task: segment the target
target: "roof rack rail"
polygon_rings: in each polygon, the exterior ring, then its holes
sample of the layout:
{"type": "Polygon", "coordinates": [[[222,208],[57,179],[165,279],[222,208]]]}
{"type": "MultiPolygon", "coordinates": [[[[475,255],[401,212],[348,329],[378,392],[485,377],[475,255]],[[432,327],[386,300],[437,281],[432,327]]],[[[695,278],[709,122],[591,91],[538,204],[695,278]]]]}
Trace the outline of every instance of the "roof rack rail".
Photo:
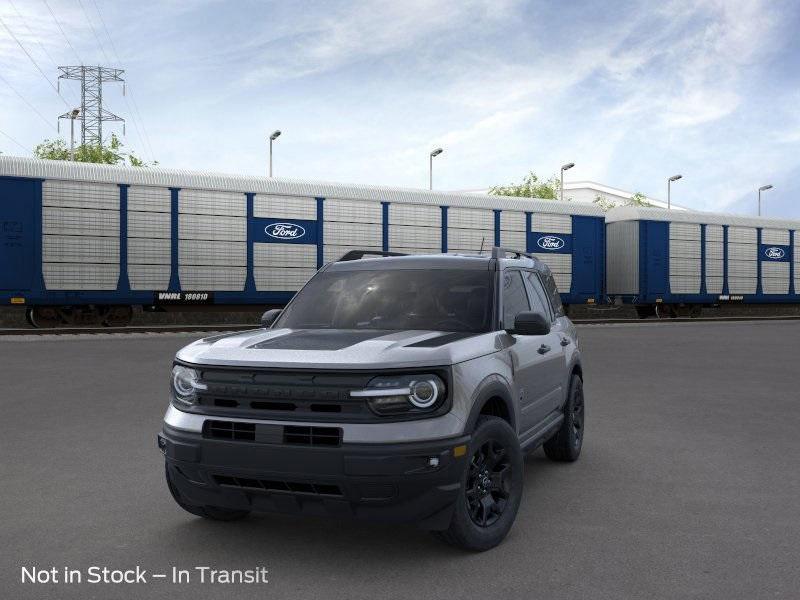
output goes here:
{"type": "Polygon", "coordinates": [[[372,250],[364,249],[366,250],[353,250],[349,251],[342,256],[336,262],[359,260],[367,256],[385,257],[400,256],[408,256],[404,253],[373,250],[372,250]]]}
{"type": "Polygon", "coordinates": [[[536,258],[530,253],[517,250],[498,246],[492,247],[492,258],[495,259],[507,258],[507,255],[511,255],[516,258],[526,257],[532,259],[536,258]]]}

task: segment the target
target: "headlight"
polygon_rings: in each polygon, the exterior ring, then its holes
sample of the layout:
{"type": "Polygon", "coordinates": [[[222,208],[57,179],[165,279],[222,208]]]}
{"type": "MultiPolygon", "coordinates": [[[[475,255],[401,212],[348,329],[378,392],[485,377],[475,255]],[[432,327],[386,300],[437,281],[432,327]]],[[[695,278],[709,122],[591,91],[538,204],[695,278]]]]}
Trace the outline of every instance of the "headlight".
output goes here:
{"type": "Polygon", "coordinates": [[[371,410],[380,415],[395,415],[431,412],[440,407],[446,398],[446,388],[444,382],[439,376],[432,374],[380,376],[370,381],[366,389],[350,391],[350,396],[356,398],[365,398],[371,410]]]}
{"type": "Polygon", "coordinates": [[[200,375],[198,371],[194,369],[180,365],[175,365],[172,370],[172,391],[173,399],[184,405],[194,405],[197,400],[196,392],[199,390],[205,390],[207,386],[199,381],[200,375]]]}

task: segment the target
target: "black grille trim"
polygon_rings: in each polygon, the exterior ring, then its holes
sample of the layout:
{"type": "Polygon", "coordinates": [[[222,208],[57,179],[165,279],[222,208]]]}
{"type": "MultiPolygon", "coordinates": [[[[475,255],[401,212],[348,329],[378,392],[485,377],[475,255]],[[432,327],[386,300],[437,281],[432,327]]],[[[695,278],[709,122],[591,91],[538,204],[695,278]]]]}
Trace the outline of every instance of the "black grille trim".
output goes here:
{"type": "Polygon", "coordinates": [[[204,423],[204,436],[216,439],[221,439],[245,441],[255,441],[256,437],[256,424],[231,421],[213,421],[209,420],[204,423]]]}
{"type": "Polygon", "coordinates": [[[332,497],[343,497],[344,495],[340,487],[334,484],[310,482],[297,482],[277,480],[266,480],[224,475],[213,475],[214,482],[221,487],[232,487],[250,491],[261,491],[273,493],[303,494],[332,497]]]}
{"type": "Polygon", "coordinates": [[[339,447],[342,443],[343,432],[341,428],[337,427],[303,426],[285,426],[274,424],[251,423],[238,421],[208,420],[203,425],[203,436],[206,438],[233,441],[246,441],[260,443],[315,446],[339,447]]]}
{"type": "Polygon", "coordinates": [[[342,439],[342,429],[331,427],[295,426],[285,426],[283,439],[285,444],[323,446],[340,446],[342,439]]]}

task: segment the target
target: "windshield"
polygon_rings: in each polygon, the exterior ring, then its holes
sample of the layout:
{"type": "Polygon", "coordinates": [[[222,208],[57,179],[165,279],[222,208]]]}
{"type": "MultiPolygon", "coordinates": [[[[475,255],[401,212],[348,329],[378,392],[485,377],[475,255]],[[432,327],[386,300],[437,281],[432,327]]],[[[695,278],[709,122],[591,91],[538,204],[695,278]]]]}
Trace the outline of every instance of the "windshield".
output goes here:
{"type": "Polygon", "coordinates": [[[322,329],[437,330],[441,331],[480,332],[490,331],[491,315],[491,273],[487,270],[362,270],[356,271],[323,272],[314,277],[298,294],[274,325],[279,328],[322,329]]]}

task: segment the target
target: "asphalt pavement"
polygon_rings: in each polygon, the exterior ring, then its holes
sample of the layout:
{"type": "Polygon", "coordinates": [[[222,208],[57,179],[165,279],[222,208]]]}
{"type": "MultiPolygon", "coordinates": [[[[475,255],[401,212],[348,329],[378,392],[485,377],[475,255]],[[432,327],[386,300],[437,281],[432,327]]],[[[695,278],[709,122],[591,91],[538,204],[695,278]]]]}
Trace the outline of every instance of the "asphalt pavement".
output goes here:
{"type": "Polygon", "coordinates": [[[167,403],[168,375],[174,352],[194,336],[165,334],[0,339],[0,598],[169,598],[472,599],[679,599],[798,598],[800,587],[800,401],[798,357],[800,322],[597,325],[581,327],[587,411],[587,435],[580,461],[570,465],[550,463],[539,451],[527,458],[524,496],[515,527],[503,545],[482,555],[457,551],[418,529],[315,518],[261,515],[236,523],[208,522],[187,514],[174,504],[163,481],[163,462],[155,438],[167,403]],[[220,570],[267,568],[269,583],[200,583],[198,565],[220,570]],[[91,566],[168,574],[144,583],[87,583],[91,566]],[[82,572],[82,583],[21,583],[22,568],[56,569],[61,581],[64,567],[82,572]],[[191,583],[171,583],[172,566],[192,572],[191,583]]]}

